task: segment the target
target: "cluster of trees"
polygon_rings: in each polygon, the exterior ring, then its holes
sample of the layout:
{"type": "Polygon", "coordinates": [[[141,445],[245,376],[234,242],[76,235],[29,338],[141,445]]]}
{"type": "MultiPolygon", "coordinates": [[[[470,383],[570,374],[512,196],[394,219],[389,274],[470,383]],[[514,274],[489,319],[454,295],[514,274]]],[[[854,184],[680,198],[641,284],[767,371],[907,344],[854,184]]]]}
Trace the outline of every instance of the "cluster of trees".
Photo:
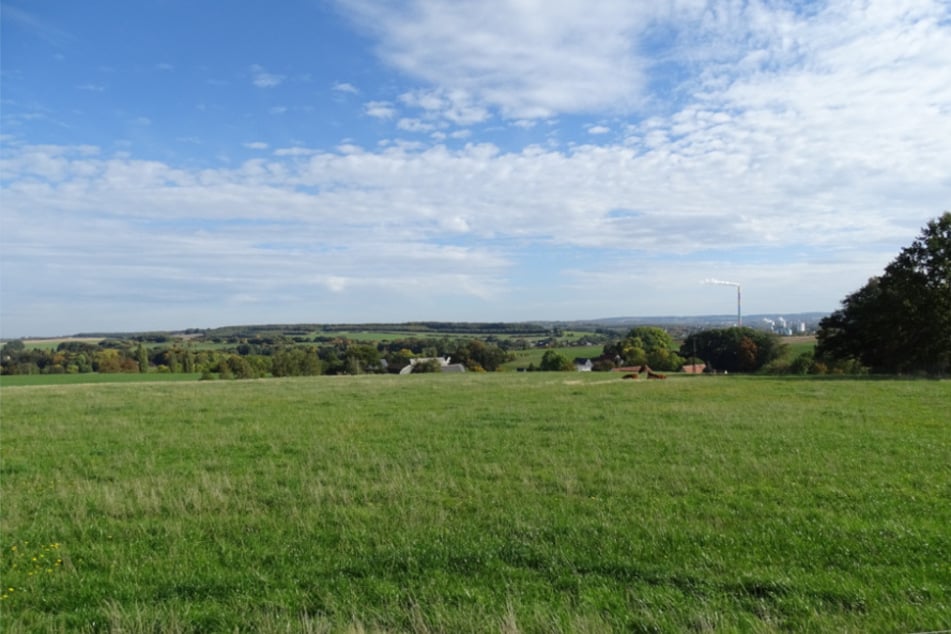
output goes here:
{"type": "Polygon", "coordinates": [[[871,278],[863,287],[844,298],[841,308],[821,321],[817,335],[816,360],[833,366],[862,367],[878,373],[922,373],[940,375],[951,373],[951,212],[945,212],[942,216],[929,222],[915,241],[903,250],[885,269],[883,275],[871,278]]]}
{"type": "Polygon", "coordinates": [[[762,369],[785,353],[785,345],[778,336],[772,333],[745,327],[706,330],[691,334],[685,339],[680,348],[681,355],[691,355],[693,361],[706,364],[707,368],[714,371],[741,372],[754,372],[762,369]]]}
{"type": "MultiPolygon", "coordinates": [[[[785,352],[786,347],[778,336],[769,332],[747,328],[710,329],[691,334],[677,347],[671,335],[662,328],[650,326],[640,326],[632,329],[622,338],[604,346],[602,355],[593,362],[594,371],[607,371],[624,366],[649,366],[652,370],[669,371],[679,371],[685,363],[704,363],[710,370],[733,372],[753,372],[762,370],[781,357],[785,352]]],[[[574,365],[567,357],[555,350],[547,350],[537,369],[544,371],[566,371],[574,369],[574,365]]]]}
{"type": "Polygon", "coordinates": [[[192,373],[206,371],[217,371],[218,365],[230,355],[224,352],[207,349],[195,349],[177,345],[157,347],[148,347],[141,342],[106,339],[96,344],[77,341],[62,342],[54,349],[28,348],[20,340],[10,340],[0,350],[0,371],[4,374],[67,374],[97,372],[101,373],[178,372],[192,373]]]}
{"type": "Polygon", "coordinates": [[[612,363],[617,366],[647,365],[656,370],[669,371],[678,371],[684,364],[685,360],[676,350],[673,339],[667,331],[661,328],[652,326],[639,326],[630,330],[626,336],[618,341],[604,346],[602,358],[598,364],[612,363]]]}
{"type": "MultiPolygon", "coordinates": [[[[604,344],[602,355],[593,361],[593,369],[597,371],[610,371],[617,367],[631,365],[649,365],[654,369],[676,371],[682,367],[684,360],[675,350],[672,337],[662,328],[651,326],[641,326],[631,329],[623,338],[604,344]]],[[[548,349],[544,354],[538,366],[530,365],[528,370],[551,371],[570,371],[575,369],[574,362],[558,350],[548,349]]],[[[598,334],[600,340],[608,339],[604,334],[598,334]]],[[[590,337],[586,337],[584,343],[591,344],[590,337]]]]}
{"type": "Polygon", "coordinates": [[[177,342],[159,345],[146,345],[145,341],[107,339],[95,344],[84,342],[63,342],[54,350],[25,347],[22,341],[14,340],[6,343],[0,351],[0,368],[3,374],[31,374],[172,372],[197,373],[225,378],[241,378],[297,376],[324,374],[352,374],[393,372],[405,367],[413,357],[450,356],[455,363],[463,363],[470,371],[495,371],[513,355],[492,343],[472,339],[402,339],[373,345],[339,338],[322,345],[298,344],[282,336],[269,340],[257,339],[223,347],[203,347],[199,344],[177,342]]]}

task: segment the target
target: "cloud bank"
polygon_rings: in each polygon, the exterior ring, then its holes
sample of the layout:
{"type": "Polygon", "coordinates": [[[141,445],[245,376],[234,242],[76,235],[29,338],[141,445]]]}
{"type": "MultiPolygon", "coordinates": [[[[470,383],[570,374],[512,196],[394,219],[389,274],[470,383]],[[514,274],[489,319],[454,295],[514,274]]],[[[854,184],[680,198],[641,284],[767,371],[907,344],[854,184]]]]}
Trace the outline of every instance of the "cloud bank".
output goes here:
{"type": "MultiPolygon", "coordinates": [[[[595,317],[609,315],[729,312],[730,299],[697,283],[710,276],[742,280],[750,311],[832,310],[840,298],[880,270],[927,220],[951,206],[951,18],[944,2],[829,2],[807,7],[781,2],[713,3],[687,1],[633,10],[629,2],[413,2],[402,4],[357,0],[340,6],[352,24],[373,38],[379,59],[403,80],[384,93],[369,92],[362,82],[334,79],[330,93],[349,95],[363,119],[381,127],[377,144],[356,142],[342,134],[336,146],[286,146],[244,131],[235,143],[257,157],[224,166],[137,157],[102,145],[40,144],[9,136],[2,159],[4,336],[62,323],[46,317],[66,295],[95,328],[182,327],[236,321],[343,321],[435,318],[480,320],[595,317]]],[[[284,78],[256,65],[248,68],[255,88],[281,90],[284,78]]]]}

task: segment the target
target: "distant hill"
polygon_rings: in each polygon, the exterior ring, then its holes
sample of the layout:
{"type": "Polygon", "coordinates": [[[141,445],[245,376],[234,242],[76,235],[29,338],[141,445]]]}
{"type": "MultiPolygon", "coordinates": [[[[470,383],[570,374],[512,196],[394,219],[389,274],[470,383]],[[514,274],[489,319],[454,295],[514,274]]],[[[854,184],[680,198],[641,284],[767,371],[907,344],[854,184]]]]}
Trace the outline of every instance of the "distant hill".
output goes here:
{"type": "MultiPolygon", "coordinates": [[[[734,326],[736,321],[736,314],[714,315],[622,316],[576,320],[548,320],[501,322],[431,322],[324,324],[270,324],[227,326],[212,328],[192,328],[164,331],[93,332],[72,334],[67,337],[88,338],[162,340],[167,337],[178,338],[245,336],[280,334],[286,335],[364,331],[380,331],[412,335],[455,335],[466,334],[478,336],[505,335],[540,336],[553,329],[576,330],[610,330],[620,332],[635,326],[648,325],[657,326],[682,333],[696,329],[734,326]]],[[[743,325],[775,331],[783,321],[792,332],[799,332],[802,324],[807,332],[814,332],[820,320],[829,313],[820,312],[774,313],[743,315],[743,325]]]]}
{"type": "MultiPolygon", "coordinates": [[[[574,327],[582,325],[591,325],[606,328],[619,328],[645,325],[691,327],[728,327],[736,324],[736,313],[732,314],[683,316],[632,316],[601,318],[563,322],[552,322],[560,325],[574,327]]],[[[803,313],[773,313],[742,315],[743,325],[755,328],[762,327],[770,321],[777,322],[782,318],[787,324],[796,325],[804,323],[809,331],[814,330],[820,320],[829,314],[824,312],[805,312],[803,313]]]]}

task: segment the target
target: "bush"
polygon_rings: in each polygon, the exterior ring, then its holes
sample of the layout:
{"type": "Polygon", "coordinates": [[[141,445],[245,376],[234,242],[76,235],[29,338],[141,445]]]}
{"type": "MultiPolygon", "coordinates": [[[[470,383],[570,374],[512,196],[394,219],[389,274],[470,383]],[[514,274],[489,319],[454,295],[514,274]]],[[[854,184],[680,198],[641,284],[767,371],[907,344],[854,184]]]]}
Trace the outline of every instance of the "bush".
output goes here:
{"type": "Polygon", "coordinates": [[[547,350],[544,354],[539,369],[543,371],[570,371],[574,369],[572,362],[562,354],[554,350],[547,350]]]}

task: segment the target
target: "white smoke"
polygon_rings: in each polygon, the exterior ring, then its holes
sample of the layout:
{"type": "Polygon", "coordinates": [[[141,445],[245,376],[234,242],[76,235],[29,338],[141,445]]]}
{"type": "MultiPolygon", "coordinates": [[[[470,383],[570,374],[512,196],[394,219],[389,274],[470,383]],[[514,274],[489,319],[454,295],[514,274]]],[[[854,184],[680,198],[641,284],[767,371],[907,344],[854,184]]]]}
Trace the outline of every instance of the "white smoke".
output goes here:
{"type": "Polygon", "coordinates": [[[710,278],[701,281],[702,284],[721,285],[725,285],[729,286],[740,287],[741,285],[737,282],[726,281],[710,278]]]}

